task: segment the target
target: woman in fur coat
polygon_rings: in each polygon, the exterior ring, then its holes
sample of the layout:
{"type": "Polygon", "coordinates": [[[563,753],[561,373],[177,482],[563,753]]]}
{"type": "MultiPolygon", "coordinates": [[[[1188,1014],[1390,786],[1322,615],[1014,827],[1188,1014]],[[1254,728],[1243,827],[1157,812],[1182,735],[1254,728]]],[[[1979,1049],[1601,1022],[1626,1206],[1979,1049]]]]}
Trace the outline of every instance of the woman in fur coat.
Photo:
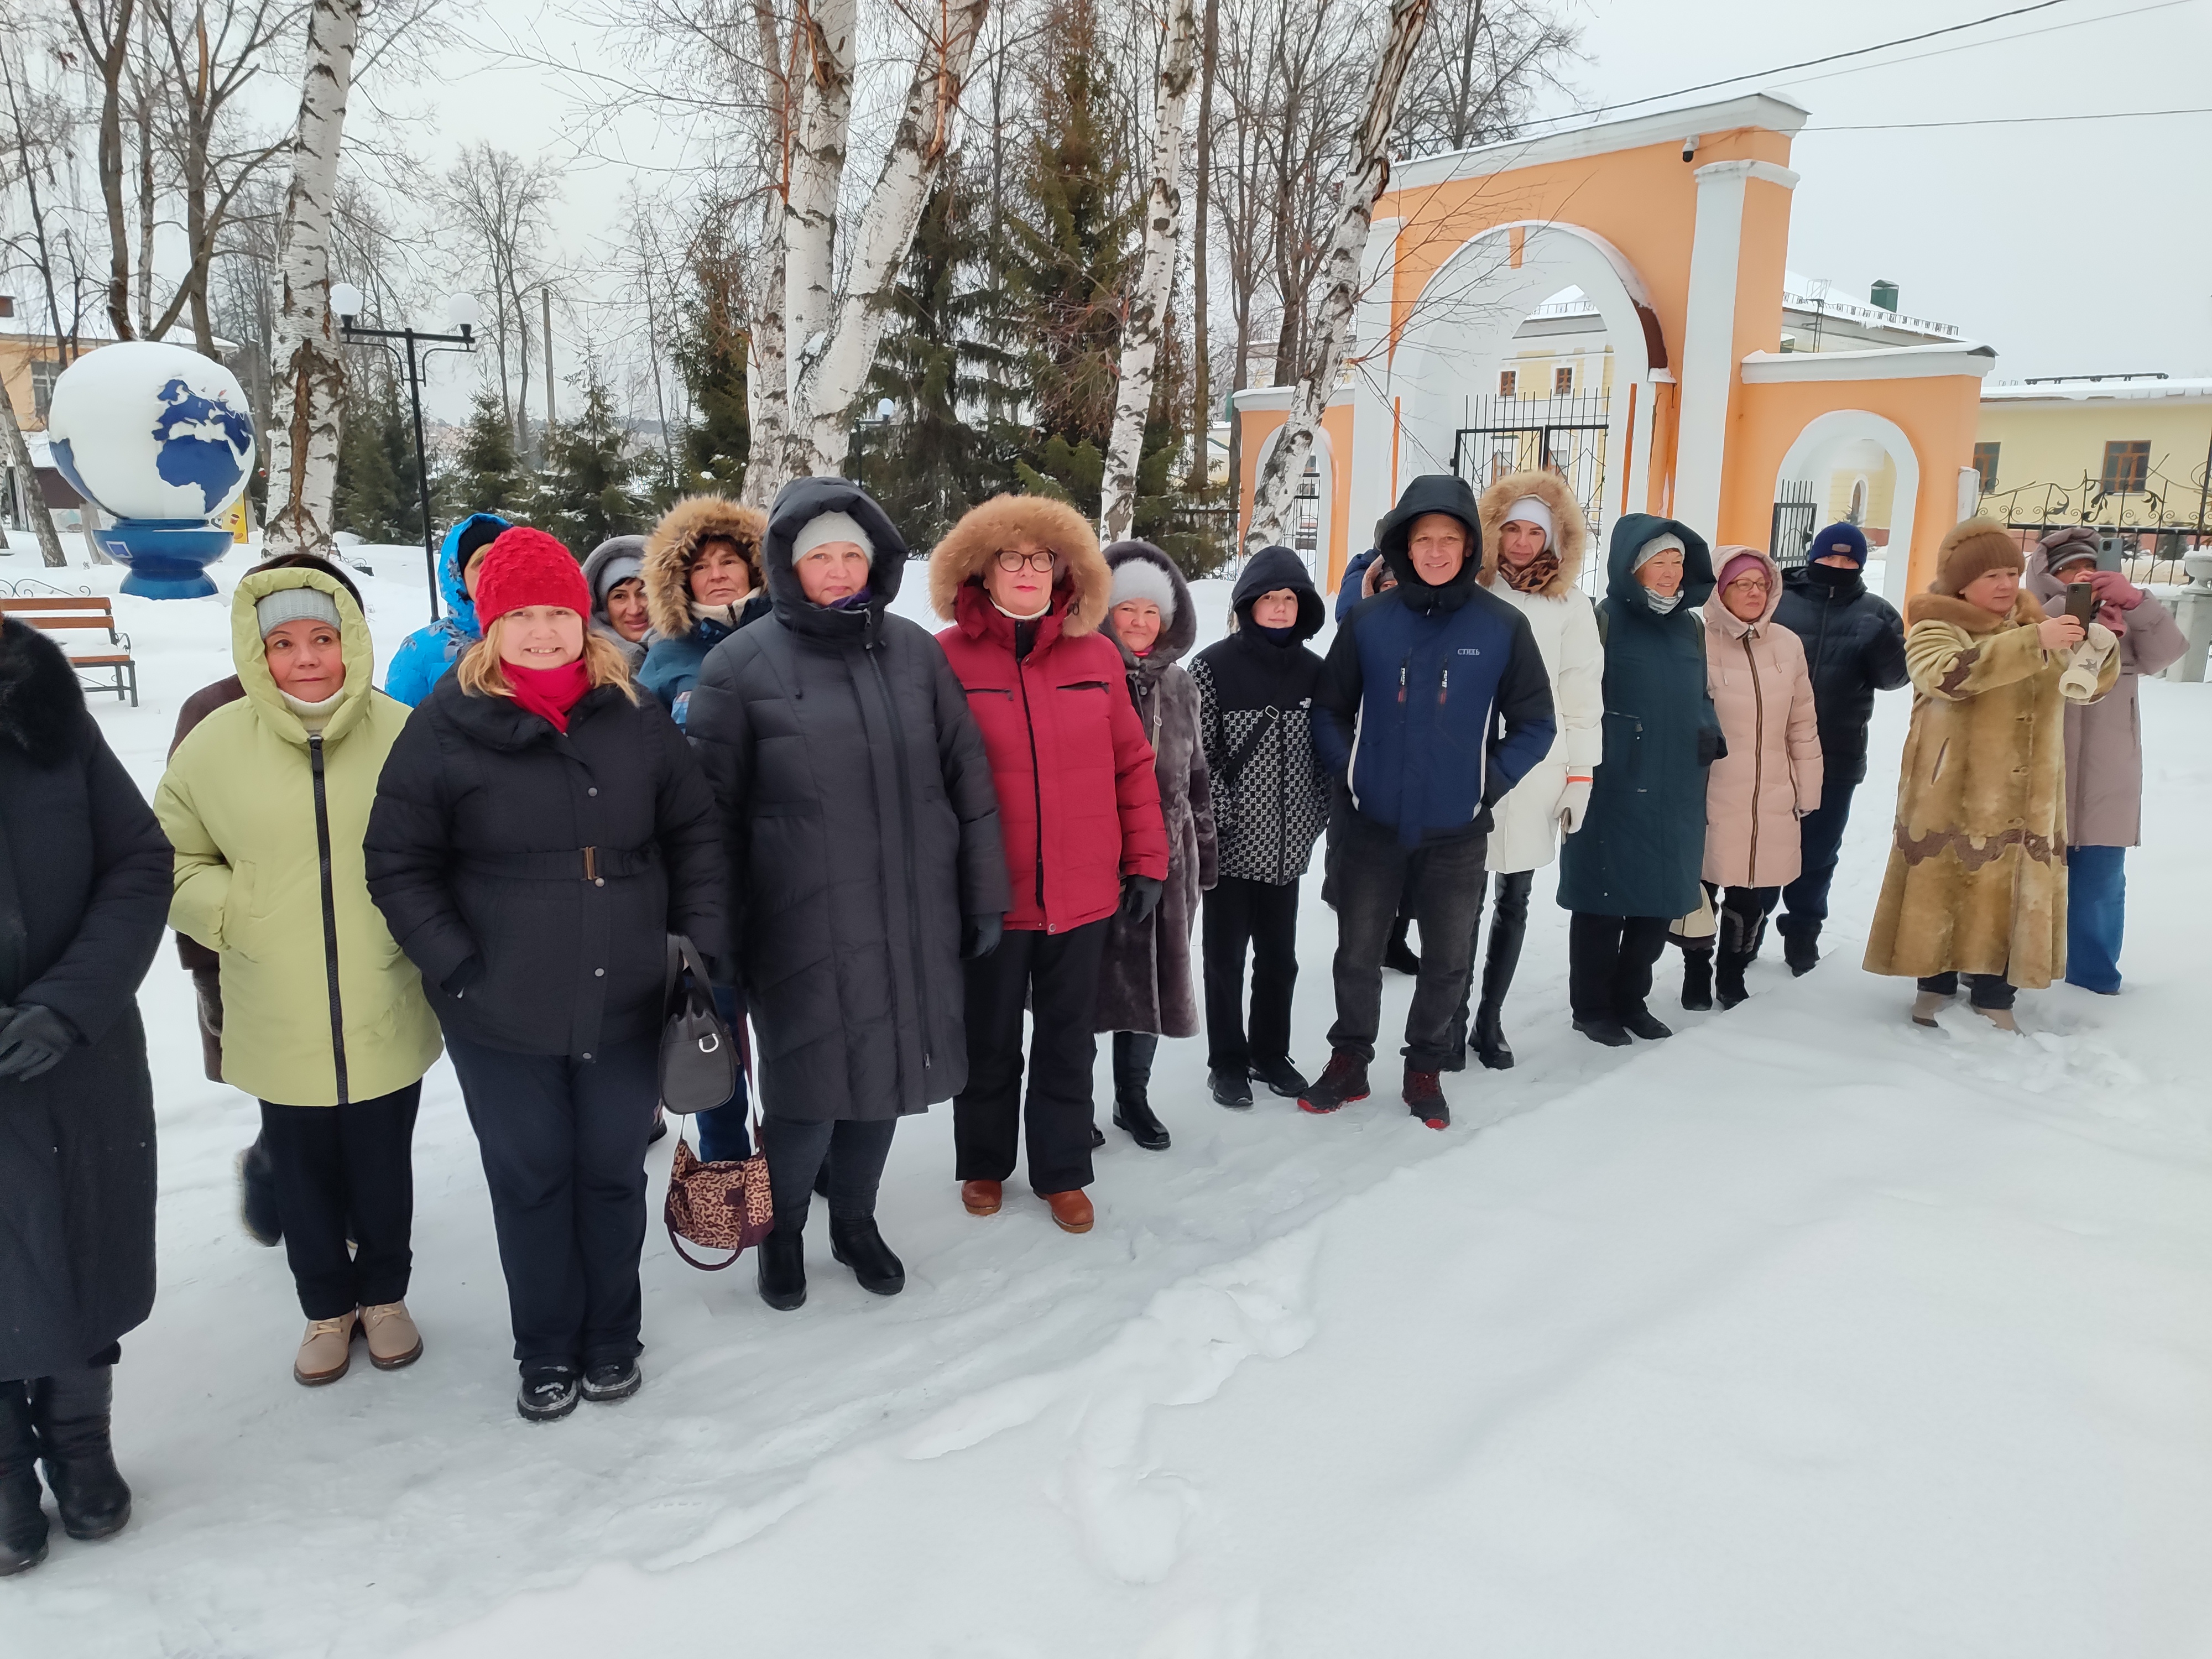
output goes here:
{"type": "Polygon", "coordinates": [[[2065,969],[2066,849],[2064,707],[2101,696],[2117,683],[2122,665],[2110,631],[2062,614],[2051,617],[2023,587],[2024,555],[2014,534],[1993,520],[1974,519],[1954,527],[1940,545],[1936,583],[1906,605],[1906,657],[1916,697],[1902,761],[1892,852],[1863,961],[1868,972],[1917,978],[1913,1020],[1931,1026],[1966,974],[1972,1009],[2007,1031],[2018,1030],[2012,1011],[2015,988],[2044,988],[2065,969]]]}
{"type": "Polygon", "coordinates": [[[1206,766],[1200,735],[1198,687],[1180,660],[1196,641],[1196,616],[1187,582],[1171,559],[1151,542],[1114,543],[1103,554],[1114,579],[1107,627],[1124,656],[1129,690],[1155,757],[1161,809],[1171,854],[1166,889],[1155,912],[1141,920],[1116,916],[1110,923],[1101,972],[1096,1030],[1113,1034],[1114,1123],[1146,1150],[1164,1150],[1171,1139],[1148,1103],[1148,1083],[1159,1036],[1190,1037],[1200,1030],[1189,946],[1202,893],[1215,884],[1217,848],[1206,766]]]}
{"type": "Polygon", "coordinates": [[[682,499],[662,517],[645,544],[642,574],[652,630],[637,683],[659,700],[680,728],[686,725],[690,695],[709,650],[742,628],[769,613],[769,599],[762,580],[760,547],[767,520],[763,512],[710,495],[682,499]]]}

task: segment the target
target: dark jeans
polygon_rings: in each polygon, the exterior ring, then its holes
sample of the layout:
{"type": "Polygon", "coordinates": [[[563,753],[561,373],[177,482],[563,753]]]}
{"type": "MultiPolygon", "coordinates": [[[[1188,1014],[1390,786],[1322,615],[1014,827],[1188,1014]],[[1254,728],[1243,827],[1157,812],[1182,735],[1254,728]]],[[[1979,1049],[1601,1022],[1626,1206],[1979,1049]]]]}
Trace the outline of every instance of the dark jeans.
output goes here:
{"type": "Polygon", "coordinates": [[[1672,918],[1624,917],[1577,912],[1571,915],[1569,940],[1571,1010],[1574,1020],[1619,1023],[1644,1009],[1652,981],[1652,969],[1664,948],[1672,918]]]}
{"type": "Polygon", "coordinates": [[[2068,851],[2067,982],[2099,993],[2117,994],[2122,982],[2118,961],[2123,941],[2125,898],[2124,848],[2076,845],[2068,851]]]}
{"type": "Polygon", "coordinates": [[[358,1308],[402,1301],[410,1285],[412,1203],[411,1142],[420,1098],[420,1082],[385,1096],[330,1107],[301,1107],[261,1102],[262,1134],[257,1145],[270,1159],[287,1255],[304,1315],[311,1321],[339,1317],[358,1308]],[[348,1253],[349,1235],[357,1249],[348,1253]]]}
{"type": "Polygon", "coordinates": [[[867,1220],[874,1215],[878,1186],[896,1131],[896,1120],[799,1122],[765,1116],[761,1136],[768,1158],[778,1227],[791,1230],[804,1228],[814,1183],[827,1160],[827,1199],[832,1220],[867,1220]]]}
{"type": "Polygon", "coordinates": [[[1819,807],[1800,820],[1802,867],[1800,876],[1782,890],[1783,913],[1776,926],[1785,939],[1796,935],[1817,936],[1827,915],[1829,892],[1856,785],[1832,780],[1825,782],[1819,807]]]}
{"type": "Polygon", "coordinates": [[[1004,1182],[1013,1171],[1025,1122],[1030,1187],[1040,1194],[1074,1190],[1090,1185],[1097,981],[1110,917],[1058,934],[1036,930],[1008,930],[993,953],[964,963],[968,1085],[953,1102],[957,1179],[1004,1182]],[[1024,1100],[1023,1021],[1025,1002],[1033,1018],[1026,1103],[1024,1100]]]}
{"type": "Polygon", "coordinates": [[[1957,994],[1962,976],[1966,982],[1972,1007],[2007,1011],[2014,1006],[2016,990],[2002,974],[1961,974],[1949,971],[1917,980],[1917,989],[1948,996],[1957,994]]]}
{"type": "Polygon", "coordinates": [[[1328,1036],[1331,1048],[1372,1061],[1381,1016],[1382,963],[1402,893],[1410,898],[1421,939],[1420,969],[1407,1021],[1405,1057],[1408,1071],[1438,1072],[1450,1056],[1450,1026],[1469,978],[1474,934],[1485,894],[1486,836],[1466,836],[1411,849],[1400,846],[1395,830],[1352,812],[1340,812],[1331,831],[1341,847],[1335,878],[1340,938],[1333,965],[1337,1018],[1328,1036]]]}
{"type": "Polygon", "coordinates": [[[509,1052],[448,1034],[446,1040],[480,1146],[510,1304],[515,1357],[525,1370],[553,1364],[576,1367],[634,1358],[641,1351],[639,1265],[647,1226],[645,1154],[658,1093],[658,1037],[604,1044],[593,1060],[509,1052]]]}
{"type": "Polygon", "coordinates": [[[1288,1061],[1292,1000],[1297,969],[1296,946],[1300,884],[1297,880],[1280,885],[1224,876],[1206,896],[1202,913],[1202,951],[1209,1070],[1244,1073],[1255,1057],[1263,1061],[1288,1061]],[[1244,1017],[1244,972],[1248,944],[1252,959],[1252,991],[1249,1042],[1244,1017]]]}
{"type": "MultiPolygon", "coordinates": [[[[743,1161],[752,1154],[747,1125],[749,1106],[746,1078],[740,1066],[735,1091],[723,1106],[693,1115],[701,1158],[704,1162],[743,1161]]],[[[732,987],[711,987],[719,1012],[735,1032],[742,1032],[746,1011],[741,994],[732,987]]]]}

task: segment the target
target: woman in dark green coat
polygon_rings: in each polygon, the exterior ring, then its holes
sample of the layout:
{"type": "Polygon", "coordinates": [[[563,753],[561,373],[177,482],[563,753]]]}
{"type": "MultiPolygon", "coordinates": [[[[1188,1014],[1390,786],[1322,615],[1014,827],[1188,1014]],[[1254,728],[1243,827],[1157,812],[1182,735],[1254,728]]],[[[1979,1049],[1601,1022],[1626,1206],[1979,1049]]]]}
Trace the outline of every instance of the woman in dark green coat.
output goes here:
{"type": "Polygon", "coordinates": [[[1575,1029],[1605,1046],[1626,1046],[1632,1035],[1655,1039],[1672,1035],[1645,1007],[1653,969],[1672,921],[1698,908],[1705,825],[1706,769],[1725,749],[1708,690],[1700,609],[1714,585],[1706,540],[1678,521],[1638,514],[1620,520],[1610,536],[1607,593],[1597,610],[1605,649],[1603,750],[1584,824],[1564,843],[1558,902],[1570,912],[1570,994],[1575,1029]]]}

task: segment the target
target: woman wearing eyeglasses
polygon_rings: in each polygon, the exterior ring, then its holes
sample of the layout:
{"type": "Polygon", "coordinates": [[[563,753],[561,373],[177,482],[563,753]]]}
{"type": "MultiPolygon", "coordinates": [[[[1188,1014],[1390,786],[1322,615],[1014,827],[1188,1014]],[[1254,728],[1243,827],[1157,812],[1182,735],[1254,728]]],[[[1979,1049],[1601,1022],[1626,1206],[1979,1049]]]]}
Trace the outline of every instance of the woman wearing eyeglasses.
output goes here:
{"type": "Polygon", "coordinates": [[[964,1206],[976,1216],[997,1212],[1026,1120],[1029,1182],[1065,1231],[1090,1231],[1095,1015],[1099,970],[1109,920],[1117,913],[1141,921],[1158,905],[1170,862],[1151,748],[1126,687],[1119,649],[1098,630],[1110,600],[1111,578],[1089,524],[1068,505],[1039,498],[1000,496],[969,512],[931,555],[931,601],[951,626],[938,635],[981,729],[996,787],[1012,899],[998,947],[964,963],[968,1081],[953,1102],[957,1167],[964,1206]],[[1022,1036],[1025,1006],[1034,1021],[1024,1108],[1022,1036]]]}

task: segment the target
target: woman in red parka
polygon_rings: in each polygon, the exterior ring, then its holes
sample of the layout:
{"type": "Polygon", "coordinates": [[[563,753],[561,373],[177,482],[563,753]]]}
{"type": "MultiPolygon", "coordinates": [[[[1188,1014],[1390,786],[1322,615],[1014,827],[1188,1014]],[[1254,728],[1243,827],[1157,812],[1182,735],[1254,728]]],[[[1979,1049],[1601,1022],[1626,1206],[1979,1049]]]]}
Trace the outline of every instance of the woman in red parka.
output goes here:
{"type": "Polygon", "coordinates": [[[1095,1005],[1108,921],[1117,912],[1141,920],[1158,904],[1170,860],[1152,750],[1127,690],[1120,651],[1100,632],[1112,583],[1091,527],[1070,506],[1042,498],[999,496],[967,513],[931,555],[931,601],[950,626],[938,636],[981,731],[997,791],[1012,897],[1000,944],[965,962],[968,1083],[953,1102],[958,1174],[965,1207],[981,1216],[998,1211],[1026,1115],[1030,1183],[1066,1231],[1087,1232],[1094,1218],[1090,1200],[1095,1005]],[[1024,1114],[1022,1025],[1025,1006],[1035,1019],[1024,1114]]]}

